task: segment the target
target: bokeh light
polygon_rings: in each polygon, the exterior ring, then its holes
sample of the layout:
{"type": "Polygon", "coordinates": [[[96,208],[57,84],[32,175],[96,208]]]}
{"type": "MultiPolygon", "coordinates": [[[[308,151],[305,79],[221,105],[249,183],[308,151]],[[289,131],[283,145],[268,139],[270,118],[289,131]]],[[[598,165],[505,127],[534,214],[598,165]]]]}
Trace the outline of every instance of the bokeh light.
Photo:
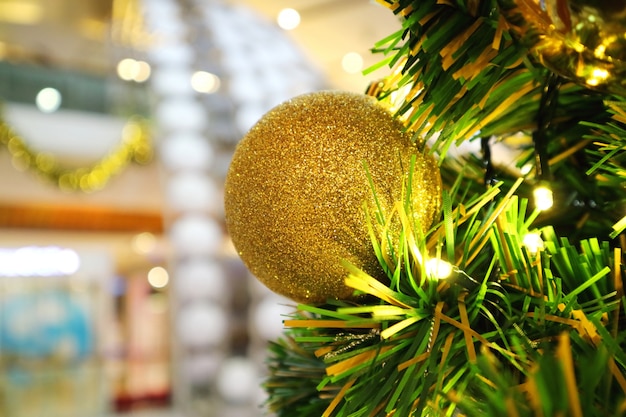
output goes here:
{"type": "Polygon", "coordinates": [[[148,273],[147,278],[150,285],[154,288],[160,289],[166,287],[169,282],[169,275],[166,269],[160,266],[156,266],[151,269],[148,273]]]}
{"type": "Polygon", "coordinates": [[[299,26],[301,19],[299,12],[297,10],[290,8],[283,8],[278,14],[277,18],[277,22],[280,27],[285,30],[292,30],[299,26]]]}
{"type": "Polygon", "coordinates": [[[349,52],[343,56],[341,65],[344,71],[351,74],[360,72],[363,68],[364,62],[363,57],[359,53],[355,52],[349,52]]]}
{"type": "Polygon", "coordinates": [[[221,82],[218,76],[212,73],[204,71],[196,71],[191,78],[191,84],[193,89],[198,92],[203,93],[209,94],[217,92],[220,88],[221,82]]]}
{"type": "Polygon", "coordinates": [[[47,87],[40,90],[36,97],[36,105],[39,110],[45,113],[50,113],[54,112],[60,108],[62,101],[62,96],[60,92],[55,88],[47,87]]]}

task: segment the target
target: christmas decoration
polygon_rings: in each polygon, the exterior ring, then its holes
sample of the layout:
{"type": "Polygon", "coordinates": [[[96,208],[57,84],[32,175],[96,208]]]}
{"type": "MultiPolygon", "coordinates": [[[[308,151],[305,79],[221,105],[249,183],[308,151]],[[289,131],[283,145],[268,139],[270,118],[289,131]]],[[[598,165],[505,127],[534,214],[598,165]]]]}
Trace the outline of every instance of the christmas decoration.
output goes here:
{"type": "Polygon", "coordinates": [[[414,241],[418,248],[407,247],[390,268],[398,278],[396,284],[386,287],[357,268],[353,268],[347,282],[380,300],[364,305],[338,303],[321,308],[301,304],[299,312],[286,322],[289,339],[285,342],[273,344],[270,368],[274,370],[266,385],[270,398],[270,407],[280,415],[347,416],[373,409],[370,415],[443,416],[457,411],[458,415],[480,416],[487,409],[491,415],[618,415],[603,412],[620,406],[626,402],[626,385],[622,384],[624,369],[613,362],[624,353],[617,345],[623,339],[607,321],[618,313],[614,307],[621,294],[622,267],[615,263],[621,256],[606,244],[590,241],[583,242],[581,253],[567,240],[560,241],[549,226],[539,232],[542,245],[527,245],[527,234],[538,234],[526,227],[538,213],[526,213],[526,203],[508,193],[494,206],[490,202],[500,190],[496,187],[469,206],[452,211],[427,241],[421,243],[410,228],[404,231],[408,241],[414,241]],[[432,259],[427,251],[438,244],[451,248],[449,261],[454,264],[451,275],[444,279],[424,268],[432,259]],[[573,357],[583,368],[595,362],[599,376],[588,370],[573,374],[573,357]],[[582,260],[591,267],[582,274],[569,266],[582,260]],[[561,388],[552,391],[550,380],[556,376],[563,380],[561,388]],[[477,225],[475,213],[486,210],[486,223],[477,225]],[[453,233],[444,239],[446,224],[452,225],[453,233]],[[584,392],[592,397],[582,404],[579,392],[584,392]],[[601,374],[607,385],[595,386],[601,374]],[[612,400],[606,404],[603,395],[609,393],[612,400]],[[554,271],[555,276],[544,275],[546,270],[554,271]],[[605,266],[601,259],[607,259],[612,266],[605,266]],[[600,290],[608,296],[596,298],[600,290]],[[309,380],[314,376],[318,379],[315,385],[309,380]],[[602,405],[598,412],[590,411],[602,405]]]}
{"type": "Polygon", "coordinates": [[[45,152],[39,152],[31,148],[24,139],[17,134],[4,120],[0,119],[0,144],[5,145],[11,154],[14,165],[24,170],[29,169],[41,178],[54,184],[65,191],[75,191],[92,192],[103,188],[113,176],[120,173],[131,163],[146,164],[151,161],[153,152],[147,122],[139,117],[133,117],[126,124],[124,130],[125,134],[118,146],[100,160],[88,166],[78,168],[65,164],[53,155],[45,152]]]}
{"type": "MultiPolygon", "coordinates": [[[[280,417],[417,416],[623,416],[626,409],[626,346],[624,292],[626,234],[626,105],[620,93],[593,86],[586,80],[564,78],[534,49],[550,31],[538,32],[539,17],[529,27],[519,20],[520,11],[533,10],[566,20],[574,11],[589,21],[590,4],[571,1],[548,2],[545,12],[535,1],[492,1],[382,0],[382,4],[402,18],[403,28],[375,45],[374,51],[387,54],[381,65],[389,65],[392,73],[373,88],[379,100],[394,104],[395,114],[421,142],[427,141],[438,155],[443,187],[440,221],[426,231],[411,222],[415,206],[397,203],[378,224],[400,224],[400,229],[372,228],[372,248],[387,279],[346,261],[341,264],[349,272],[345,284],[368,297],[300,304],[285,323],[285,337],[270,344],[269,375],[265,383],[269,409],[280,417]],[[504,157],[491,151],[495,142],[510,152],[504,157]],[[533,201],[533,191],[544,190],[543,200],[533,201]],[[383,247],[396,249],[388,253],[379,249],[383,247]]],[[[597,2],[604,11],[591,16],[607,18],[617,3],[597,2]]],[[[617,69],[617,53],[604,55],[617,69]]],[[[598,36],[609,38],[611,33],[603,27],[598,36]]]]}
{"type": "Polygon", "coordinates": [[[395,204],[404,199],[413,207],[411,220],[421,225],[422,233],[427,231],[440,211],[441,187],[438,168],[434,158],[424,153],[386,109],[370,96],[344,92],[325,91],[299,96],[274,108],[261,119],[242,140],[235,153],[225,184],[225,204],[227,227],[239,254],[251,271],[270,289],[295,300],[316,303],[324,302],[329,298],[348,299],[354,291],[343,283],[346,273],[341,261],[347,261],[378,277],[387,279],[376,258],[368,228],[393,227],[377,221],[395,210],[395,204]]]}
{"type": "Polygon", "coordinates": [[[515,7],[508,15],[520,14],[524,22],[519,22],[514,18],[514,24],[519,23],[518,31],[532,44],[532,51],[542,64],[559,74],[589,88],[595,88],[622,96],[626,96],[626,40],[624,36],[626,32],[626,4],[620,2],[580,0],[553,0],[542,2],[534,0],[514,0],[515,7]]]}

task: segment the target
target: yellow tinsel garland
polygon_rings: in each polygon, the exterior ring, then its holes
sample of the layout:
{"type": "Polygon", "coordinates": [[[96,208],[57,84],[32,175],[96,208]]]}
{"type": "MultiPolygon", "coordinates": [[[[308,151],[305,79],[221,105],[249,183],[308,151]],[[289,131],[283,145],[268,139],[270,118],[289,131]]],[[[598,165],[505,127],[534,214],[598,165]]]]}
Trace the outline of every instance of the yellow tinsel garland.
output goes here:
{"type": "Polygon", "coordinates": [[[101,189],[107,184],[111,177],[121,172],[131,163],[146,164],[152,160],[153,152],[147,121],[140,117],[134,116],[129,119],[124,128],[120,144],[111,152],[95,163],[89,166],[74,168],[65,166],[54,156],[48,153],[36,151],[27,145],[26,141],[19,136],[5,121],[0,119],[0,143],[6,146],[12,156],[13,165],[24,170],[28,169],[34,171],[38,176],[55,184],[63,190],[90,192],[101,189]]]}

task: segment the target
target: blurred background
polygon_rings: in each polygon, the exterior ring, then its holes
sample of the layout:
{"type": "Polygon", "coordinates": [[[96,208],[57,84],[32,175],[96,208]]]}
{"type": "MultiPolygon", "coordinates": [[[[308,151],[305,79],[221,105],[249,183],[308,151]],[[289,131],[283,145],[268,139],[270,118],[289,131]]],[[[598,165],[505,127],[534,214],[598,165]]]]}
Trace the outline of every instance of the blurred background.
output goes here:
{"type": "Polygon", "coordinates": [[[274,105],[302,93],[328,88],[364,92],[369,82],[385,75],[386,68],[365,75],[361,72],[383,58],[369,52],[376,42],[401,28],[395,17],[373,0],[254,0],[242,1],[181,0],[0,0],[0,417],[51,417],[135,415],[244,417],[265,415],[262,384],[267,341],[280,337],[283,315],[292,311],[292,303],[269,292],[246,271],[232,247],[223,223],[223,182],[234,147],[252,124],[274,105]]]}

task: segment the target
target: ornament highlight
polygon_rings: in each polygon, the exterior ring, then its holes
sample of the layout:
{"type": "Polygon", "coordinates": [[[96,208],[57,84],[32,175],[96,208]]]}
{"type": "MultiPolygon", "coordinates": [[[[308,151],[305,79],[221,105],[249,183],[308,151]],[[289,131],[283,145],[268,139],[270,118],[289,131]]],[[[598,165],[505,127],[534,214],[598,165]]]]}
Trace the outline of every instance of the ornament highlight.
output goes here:
{"type": "Polygon", "coordinates": [[[277,106],[261,118],[246,135],[236,149],[225,183],[225,210],[227,227],[239,255],[251,272],[272,291],[300,302],[321,303],[330,298],[349,299],[354,291],[343,283],[347,273],[340,261],[346,260],[379,279],[386,279],[374,252],[368,230],[368,222],[376,226],[376,214],[391,213],[394,203],[405,200],[403,194],[412,156],[416,158],[412,178],[411,198],[414,220],[418,221],[424,231],[428,230],[439,213],[441,201],[441,179],[435,159],[420,151],[399,121],[372,97],[346,92],[324,91],[299,96],[277,106]],[[372,218],[366,218],[365,203],[372,218]]]}
{"type": "Polygon", "coordinates": [[[515,8],[525,21],[519,28],[523,36],[538,37],[537,41],[533,48],[533,52],[543,65],[560,75],[584,86],[623,96],[626,96],[626,2],[607,0],[513,0],[515,8]]]}

